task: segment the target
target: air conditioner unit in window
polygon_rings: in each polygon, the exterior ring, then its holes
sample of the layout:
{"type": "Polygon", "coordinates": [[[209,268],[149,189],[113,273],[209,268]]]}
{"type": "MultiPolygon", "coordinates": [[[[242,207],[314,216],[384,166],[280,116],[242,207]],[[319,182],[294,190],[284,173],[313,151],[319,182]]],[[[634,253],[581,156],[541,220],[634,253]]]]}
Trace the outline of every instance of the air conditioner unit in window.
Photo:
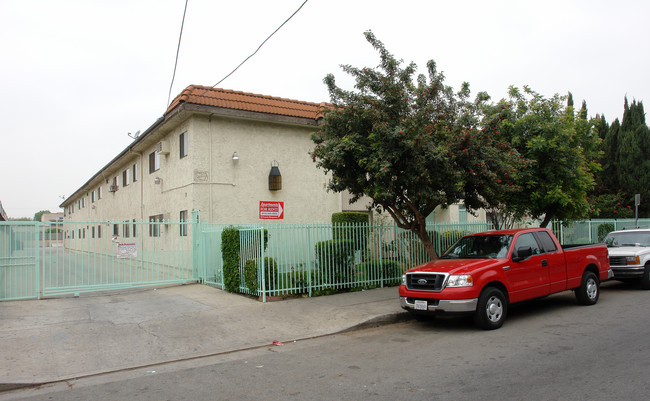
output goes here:
{"type": "Polygon", "coordinates": [[[160,154],[166,155],[170,153],[169,150],[169,145],[167,145],[167,142],[163,141],[159,142],[156,145],[155,151],[160,154]]]}
{"type": "Polygon", "coordinates": [[[112,185],[110,186],[109,187],[109,192],[116,192],[118,190],[118,186],[116,185],[112,185]]]}

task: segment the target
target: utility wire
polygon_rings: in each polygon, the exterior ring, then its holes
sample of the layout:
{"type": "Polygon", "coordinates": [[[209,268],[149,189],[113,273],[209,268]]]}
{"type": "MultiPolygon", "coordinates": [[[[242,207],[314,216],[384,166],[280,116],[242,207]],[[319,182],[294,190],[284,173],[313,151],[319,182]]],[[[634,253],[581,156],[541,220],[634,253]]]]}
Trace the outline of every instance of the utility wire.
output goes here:
{"type": "Polygon", "coordinates": [[[168,99],[167,103],[166,108],[169,107],[171,96],[172,88],[174,83],[177,66],[179,53],[180,49],[181,41],[183,30],[185,17],[188,3],[189,0],[186,0],[185,5],[182,21],[181,28],[179,36],[177,51],[175,61],[174,69],[172,78],[169,90],[168,99]]]}
{"type": "MultiPolygon", "coordinates": [[[[257,53],[272,36],[276,33],[290,20],[298,13],[309,0],[305,0],[284,22],[263,41],[255,51],[244,60],[233,70],[218,82],[210,88],[214,88],[225,80],[229,77],[235,72],[245,63],[257,53]]],[[[200,97],[209,90],[206,90],[199,95],[200,97]]]]}

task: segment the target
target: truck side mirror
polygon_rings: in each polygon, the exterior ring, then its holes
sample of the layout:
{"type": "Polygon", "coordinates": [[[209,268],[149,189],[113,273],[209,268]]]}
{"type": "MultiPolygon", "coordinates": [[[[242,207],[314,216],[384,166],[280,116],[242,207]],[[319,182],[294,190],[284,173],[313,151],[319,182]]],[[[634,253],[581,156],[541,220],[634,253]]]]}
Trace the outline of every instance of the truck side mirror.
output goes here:
{"type": "Polygon", "coordinates": [[[524,260],[528,258],[532,255],[532,249],[529,245],[524,247],[520,247],[516,249],[516,253],[515,254],[514,253],[512,258],[513,262],[519,262],[524,260]]]}

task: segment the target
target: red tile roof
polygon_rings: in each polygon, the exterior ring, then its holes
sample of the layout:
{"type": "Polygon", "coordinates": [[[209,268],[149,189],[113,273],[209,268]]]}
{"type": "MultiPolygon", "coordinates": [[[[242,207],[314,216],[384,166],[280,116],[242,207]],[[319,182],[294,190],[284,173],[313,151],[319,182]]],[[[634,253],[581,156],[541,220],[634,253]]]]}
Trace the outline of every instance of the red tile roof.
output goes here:
{"type": "Polygon", "coordinates": [[[169,107],[167,113],[182,103],[189,103],[199,105],[263,113],[302,118],[317,119],[322,117],[322,111],[329,106],[327,103],[314,103],[268,96],[210,87],[195,85],[190,85],[175,98],[169,107]]]}

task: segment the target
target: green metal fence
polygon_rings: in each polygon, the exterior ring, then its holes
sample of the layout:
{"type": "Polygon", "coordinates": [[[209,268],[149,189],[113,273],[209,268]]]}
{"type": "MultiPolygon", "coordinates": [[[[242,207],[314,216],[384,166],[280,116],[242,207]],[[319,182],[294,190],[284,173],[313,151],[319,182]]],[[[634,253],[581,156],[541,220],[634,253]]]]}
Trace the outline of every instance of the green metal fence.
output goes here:
{"type": "Polygon", "coordinates": [[[613,231],[634,228],[638,226],[647,228],[650,227],[650,219],[622,219],[618,220],[610,219],[605,219],[601,220],[590,220],[578,222],[571,222],[553,221],[550,227],[559,240],[561,244],[588,244],[601,243],[607,233],[613,231]]]}
{"type": "MultiPolygon", "coordinates": [[[[230,225],[201,223],[199,213],[194,211],[190,222],[114,220],[108,221],[47,223],[25,222],[0,222],[0,300],[25,299],[146,286],[192,282],[197,281],[224,289],[221,233],[230,225]]],[[[412,232],[400,229],[393,224],[292,224],[240,225],[240,253],[239,258],[240,292],[261,297],[295,294],[311,295],[348,288],[379,287],[398,283],[404,270],[426,262],[429,258],[419,239],[412,232]]],[[[634,227],[635,220],[593,220],[566,224],[554,221],[551,228],[563,243],[599,243],[609,231],[634,227]]],[[[458,223],[454,224],[431,224],[426,226],[437,252],[441,253],[464,234],[491,230],[489,223],[458,223]]],[[[650,219],[640,219],[638,225],[650,227],[650,219]]]]}
{"type": "MultiPolygon", "coordinates": [[[[239,292],[258,296],[265,300],[267,296],[324,293],[333,290],[362,287],[380,287],[396,284],[405,270],[428,261],[429,257],[420,240],[412,232],[400,229],[393,224],[380,225],[368,224],[293,224],[239,225],[240,241],[240,252],[239,263],[240,283],[239,292]]],[[[439,254],[465,234],[490,230],[488,223],[468,223],[464,224],[440,224],[427,226],[436,249],[439,254]]],[[[204,282],[223,288],[223,268],[217,255],[220,251],[206,245],[216,243],[216,237],[226,227],[222,225],[211,225],[203,229],[206,255],[203,259],[212,261],[205,267],[204,282]]]]}

